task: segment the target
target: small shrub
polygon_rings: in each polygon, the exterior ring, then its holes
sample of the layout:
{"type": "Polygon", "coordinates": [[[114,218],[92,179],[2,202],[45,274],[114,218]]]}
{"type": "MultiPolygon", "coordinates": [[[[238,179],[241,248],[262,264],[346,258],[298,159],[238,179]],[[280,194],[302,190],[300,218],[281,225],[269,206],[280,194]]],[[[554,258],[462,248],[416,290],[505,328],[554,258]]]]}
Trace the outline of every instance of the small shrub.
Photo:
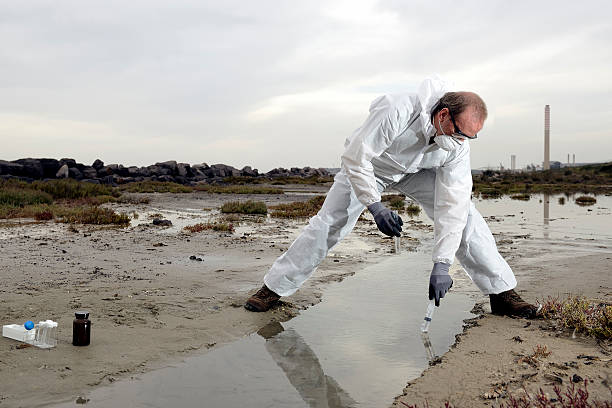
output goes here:
{"type": "Polygon", "coordinates": [[[565,203],[565,197],[559,197],[558,202],[560,205],[564,205],[565,203]]]}
{"type": "Polygon", "coordinates": [[[78,181],[71,179],[59,180],[35,181],[31,184],[31,188],[48,193],[55,199],[75,199],[87,197],[106,196],[111,196],[118,197],[120,193],[112,188],[111,186],[78,181]]]}
{"type": "Polygon", "coordinates": [[[224,223],[226,222],[219,223],[216,222],[212,223],[199,223],[194,225],[186,226],[182,229],[191,233],[195,233],[207,230],[219,231],[228,232],[234,232],[234,225],[230,223],[224,223]]]}
{"type": "Polygon", "coordinates": [[[421,211],[421,207],[418,205],[414,203],[409,203],[405,210],[405,211],[408,215],[412,217],[417,216],[419,215],[421,211]]]}
{"type": "Polygon", "coordinates": [[[62,211],[60,218],[60,222],[71,223],[103,225],[113,224],[116,225],[125,225],[129,224],[130,220],[128,215],[124,213],[119,214],[110,209],[98,207],[79,207],[62,211]]]}
{"type": "Polygon", "coordinates": [[[589,336],[602,339],[612,339],[612,305],[601,303],[596,304],[589,302],[586,298],[575,296],[561,301],[557,298],[549,297],[543,304],[542,313],[544,317],[555,320],[558,326],[562,329],[583,333],[589,336]]]}
{"type": "Polygon", "coordinates": [[[267,214],[267,207],[265,203],[260,201],[255,201],[249,200],[245,202],[236,201],[232,201],[224,203],[221,207],[221,213],[231,213],[254,214],[267,214]]]}
{"type": "Polygon", "coordinates": [[[612,408],[612,403],[609,401],[603,401],[595,399],[590,396],[587,388],[588,380],[584,379],[583,387],[574,385],[570,377],[569,382],[564,392],[557,384],[553,388],[556,397],[552,398],[540,388],[536,394],[530,394],[525,390],[523,394],[519,397],[509,394],[507,400],[500,403],[499,408],[585,408],[589,407],[598,408],[612,408]]]}
{"type": "Polygon", "coordinates": [[[38,221],[45,221],[53,219],[54,217],[53,213],[49,210],[48,209],[36,213],[34,214],[34,218],[38,221]]]}
{"type": "Polygon", "coordinates": [[[53,200],[52,196],[45,192],[28,189],[22,189],[8,188],[0,190],[0,205],[12,206],[13,207],[23,207],[27,205],[40,204],[51,204],[53,200]]]}
{"type": "Polygon", "coordinates": [[[284,194],[284,190],[278,188],[259,186],[237,185],[224,186],[210,185],[203,185],[202,184],[193,188],[197,191],[200,191],[204,192],[222,194],[284,194]]]}
{"type": "Polygon", "coordinates": [[[124,184],[118,187],[120,191],[126,192],[137,193],[188,193],[193,191],[192,187],[182,185],[177,183],[171,182],[147,181],[141,182],[133,182],[124,184]]]}
{"type": "Polygon", "coordinates": [[[576,204],[583,206],[589,206],[595,204],[597,200],[593,197],[587,196],[580,196],[575,199],[576,204]]]}
{"type": "Polygon", "coordinates": [[[517,194],[511,195],[511,199],[516,200],[529,201],[530,199],[530,194],[522,193],[524,194],[517,194]]]}
{"type": "Polygon", "coordinates": [[[318,195],[305,202],[296,202],[285,204],[281,204],[269,207],[273,210],[271,214],[273,217],[288,218],[296,218],[311,217],[317,214],[324,202],[326,196],[318,195]]]}
{"type": "Polygon", "coordinates": [[[390,208],[397,210],[401,210],[404,208],[405,204],[405,196],[401,195],[393,194],[395,195],[386,195],[382,196],[382,200],[380,201],[387,202],[390,208]]]}

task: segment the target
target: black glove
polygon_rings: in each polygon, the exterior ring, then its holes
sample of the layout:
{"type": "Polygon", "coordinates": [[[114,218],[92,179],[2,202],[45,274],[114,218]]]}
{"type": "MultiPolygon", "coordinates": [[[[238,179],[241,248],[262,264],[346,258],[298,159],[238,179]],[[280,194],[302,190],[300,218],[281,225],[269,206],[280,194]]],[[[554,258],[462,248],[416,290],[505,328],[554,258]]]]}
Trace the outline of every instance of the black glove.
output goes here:
{"type": "Polygon", "coordinates": [[[402,229],[403,222],[399,216],[394,212],[385,207],[381,202],[377,202],[368,206],[368,209],[373,216],[379,230],[386,235],[400,237],[402,229]]]}
{"type": "Polygon", "coordinates": [[[429,289],[429,300],[435,299],[435,305],[439,307],[440,299],[444,297],[453,284],[453,281],[449,274],[449,265],[445,263],[435,262],[430,276],[429,289]]]}

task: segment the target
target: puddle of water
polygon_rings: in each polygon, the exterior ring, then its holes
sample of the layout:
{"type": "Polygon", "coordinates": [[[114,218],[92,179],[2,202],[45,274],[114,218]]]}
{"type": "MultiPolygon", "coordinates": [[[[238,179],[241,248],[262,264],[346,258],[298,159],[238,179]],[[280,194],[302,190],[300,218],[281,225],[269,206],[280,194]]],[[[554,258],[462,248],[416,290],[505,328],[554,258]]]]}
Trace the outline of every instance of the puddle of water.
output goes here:
{"type": "MultiPolygon", "coordinates": [[[[389,405],[409,379],[417,377],[428,365],[428,351],[420,332],[420,327],[427,304],[426,290],[431,260],[428,250],[387,256],[381,263],[367,267],[354,276],[327,288],[322,302],[288,322],[269,325],[253,335],[205,354],[191,357],[176,365],[144,374],[140,378],[116,382],[110,386],[97,389],[88,395],[88,406],[99,407],[129,405],[133,407],[189,407],[193,406],[230,407],[364,407],[389,405]]],[[[445,353],[454,342],[454,335],[462,330],[462,320],[473,316],[469,312],[474,303],[465,295],[454,293],[446,297],[434,316],[429,335],[433,349],[438,354],[445,353]]],[[[73,401],[57,407],[76,406],[73,401]]]]}

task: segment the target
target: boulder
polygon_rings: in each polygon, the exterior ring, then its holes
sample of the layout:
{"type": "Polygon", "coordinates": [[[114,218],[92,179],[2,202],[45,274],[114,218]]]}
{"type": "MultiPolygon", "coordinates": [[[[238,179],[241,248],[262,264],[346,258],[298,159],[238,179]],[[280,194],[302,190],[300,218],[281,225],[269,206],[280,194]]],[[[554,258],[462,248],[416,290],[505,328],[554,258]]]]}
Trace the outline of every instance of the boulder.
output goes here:
{"type": "Polygon", "coordinates": [[[23,165],[20,164],[2,160],[0,160],[0,175],[18,175],[22,174],[23,170],[23,165]]]}
{"type": "Polygon", "coordinates": [[[72,178],[76,180],[80,180],[83,179],[83,175],[79,169],[75,167],[69,167],[69,176],[72,178]]]}
{"type": "Polygon", "coordinates": [[[165,162],[161,162],[155,163],[155,165],[165,169],[169,169],[169,173],[165,173],[168,175],[173,175],[177,174],[178,169],[177,168],[177,162],[175,161],[167,161],[165,162]]]}
{"type": "Polygon", "coordinates": [[[85,166],[81,171],[83,175],[84,178],[89,179],[93,179],[97,177],[97,173],[96,169],[90,166],[85,166]]]}
{"type": "Polygon", "coordinates": [[[97,159],[93,162],[92,167],[97,170],[98,170],[104,167],[104,162],[99,159],[97,159]]]}
{"type": "Polygon", "coordinates": [[[69,176],[69,168],[67,164],[63,164],[56,173],[55,176],[57,178],[68,178],[69,176]]]}
{"type": "Polygon", "coordinates": [[[61,166],[59,161],[55,159],[41,158],[43,159],[39,159],[39,161],[42,167],[43,171],[43,177],[46,178],[54,178],[54,177],[58,170],[61,166]]]}
{"type": "Polygon", "coordinates": [[[75,159],[67,158],[63,158],[59,160],[60,165],[62,165],[67,164],[69,168],[76,167],[77,165],[76,161],[75,159]]]}
{"type": "Polygon", "coordinates": [[[193,176],[193,174],[191,170],[190,165],[186,163],[178,163],[177,166],[177,174],[182,177],[189,177],[193,176]]]}
{"type": "Polygon", "coordinates": [[[20,175],[34,179],[42,179],[44,175],[43,167],[38,159],[28,158],[24,158],[26,159],[21,159],[13,161],[13,163],[17,163],[22,165],[23,167],[20,175]]]}
{"type": "Polygon", "coordinates": [[[253,177],[257,177],[258,175],[258,170],[256,169],[253,170],[250,166],[244,166],[240,171],[240,175],[242,176],[253,177]]]}

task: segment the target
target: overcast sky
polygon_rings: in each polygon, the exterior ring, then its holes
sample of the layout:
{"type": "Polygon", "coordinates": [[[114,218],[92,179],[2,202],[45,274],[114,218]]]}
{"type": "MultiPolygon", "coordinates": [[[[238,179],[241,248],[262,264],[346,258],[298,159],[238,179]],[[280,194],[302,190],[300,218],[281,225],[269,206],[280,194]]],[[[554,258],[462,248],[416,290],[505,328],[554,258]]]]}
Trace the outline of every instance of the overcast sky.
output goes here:
{"type": "Polygon", "coordinates": [[[90,165],[98,157],[106,163],[145,165],[172,159],[190,163],[224,163],[240,168],[248,164],[265,172],[275,167],[338,167],[345,138],[366,119],[369,102],[380,94],[415,90],[421,79],[434,73],[455,82],[459,88],[478,92],[488,104],[490,115],[477,141],[472,144],[472,167],[509,165],[511,154],[517,154],[517,166],[542,162],[544,104],[551,104],[551,160],[567,161],[567,153],[575,153],[577,162],[612,160],[612,4],[608,1],[410,1],[404,0],[362,1],[358,0],[158,1],[33,1],[0,0],[0,159],[11,160],[26,157],[70,157],[90,165]]]}

